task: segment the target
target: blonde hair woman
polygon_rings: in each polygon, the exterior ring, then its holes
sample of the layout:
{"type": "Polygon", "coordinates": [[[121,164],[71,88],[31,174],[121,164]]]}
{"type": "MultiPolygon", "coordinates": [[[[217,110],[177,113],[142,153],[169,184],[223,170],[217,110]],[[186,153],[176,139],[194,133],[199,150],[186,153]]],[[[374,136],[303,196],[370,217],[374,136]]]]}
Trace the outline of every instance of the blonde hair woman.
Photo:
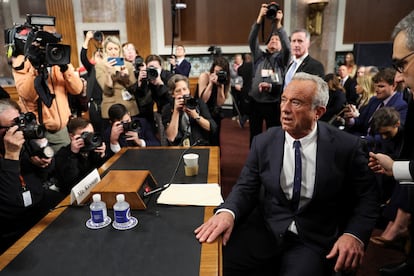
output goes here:
{"type": "Polygon", "coordinates": [[[375,95],[374,87],[372,79],[372,77],[367,75],[365,75],[357,77],[357,80],[356,91],[359,96],[358,100],[357,101],[357,107],[360,112],[362,108],[364,108],[368,103],[370,98],[375,95]]]}
{"type": "Polygon", "coordinates": [[[103,61],[98,63],[95,65],[96,73],[96,78],[103,91],[101,110],[102,118],[108,121],[109,117],[108,112],[109,108],[114,104],[123,104],[129,112],[131,116],[136,116],[139,112],[137,104],[133,95],[126,90],[131,86],[136,83],[136,78],[134,74],[134,69],[132,63],[125,61],[119,63],[114,59],[110,59],[122,57],[122,49],[121,44],[118,38],[114,36],[109,36],[105,38],[103,45],[104,51],[103,61]]]}

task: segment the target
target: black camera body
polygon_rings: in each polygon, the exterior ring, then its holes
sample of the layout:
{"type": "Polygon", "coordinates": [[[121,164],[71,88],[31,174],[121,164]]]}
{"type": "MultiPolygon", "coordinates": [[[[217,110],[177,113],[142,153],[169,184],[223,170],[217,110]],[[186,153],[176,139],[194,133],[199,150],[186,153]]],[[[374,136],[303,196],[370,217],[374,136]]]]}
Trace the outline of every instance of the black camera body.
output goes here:
{"type": "Polygon", "coordinates": [[[58,65],[65,65],[70,63],[70,53],[71,49],[69,45],[60,44],[54,43],[49,43],[46,45],[45,56],[45,63],[47,66],[58,65]]]}
{"type": "Polygon", "coordinates": [[[227,72],[222,70],[221,70],[217,72],[217,79],[218,83],[223,84],[225,84],[227,81],[227,72]]]}
{"type": "Polygon", "coordinates": [[[125,133],[129,131],[138,131],[141,126],[139,121],[132,121],[130,122],[121,122],[125,133]]]}
{"type": "Polygon", "coordinates": [[[91,132],[86,132],[86,131],[81,133],[80,138],[84,140],[84,147],[81,148],[81,151],[84,152],[88,152],[94,150],[99,147],[101,146],[103,141],[101,136],[95,133],[91,132]]]}
{"type": "Polygon", "coordinates": [[[28,146],[28,151],[30,156],[37,156],[41,158],[51,158],[54,156],[54,152],[53,148],[48,145],[43,146],[39,145],[36,139],[31,139],[33,140],[29,140],[27,144],[28,146]]]}
{"type": "Polygon", "coordinates": [[[155,80],[158,76],[159,75],[157,69],[153,67],[149,67],[146,69],[147,73],[147,79],[150,80],[155,80]]]}
{"type": "Polygon", "coordinates": [[[103,39],[103,35],[104,36],[102,31],[94,31],[93,34],[93,39],[97,41],[98,43],[102,43],[103,39]]]}
{"type": "Polygon", "coordinates": [[[266,17],[271,20],[274,20],[276,18],[277,12],[280,8],[279,4],[278,4],[275,2],[270,2],[267,7],[268,9],[266,13],[266,17]]]}
{"type": "Polygon", "coordinates": [[[195,98],[188,94],[187,95],[183,95],[184,103],[185,106],[190,109],[196,109],[198,105],[198,99],[195,98]]]}
{"type": "Polygon", "coordinates": [[[37,124],[36,118],[35,114],[31,112],[26,112],[28,113],[21,114],[16,118],[14,120],[16,126],[17,124],[19,130],[23,132],[25,139],[37,139],[44,138],[45,130],[45,128],[41,125],[37,124]]]}

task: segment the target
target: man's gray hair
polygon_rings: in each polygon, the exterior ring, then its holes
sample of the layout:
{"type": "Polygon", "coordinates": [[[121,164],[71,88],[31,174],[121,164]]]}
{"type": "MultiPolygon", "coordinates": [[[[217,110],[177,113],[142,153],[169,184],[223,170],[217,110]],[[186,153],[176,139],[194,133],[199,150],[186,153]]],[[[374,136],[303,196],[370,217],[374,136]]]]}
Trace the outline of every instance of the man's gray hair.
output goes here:
{"type": "Polygon", "coordinates": [[[5,111],[9,109],[15,109],[19,111],[20,111],[18,106],[17,103],[9,99],[1,99],[0,102],[0,114],[1,114],[5,111]]]}
{"type": "Polygon", "coordinates": [[[292,79],[292,81],[295,80],[305,80],[314,82],[316,85],[316,94],[314,98],[312,103],[312,107],[314,108],[318,106],[322,106],[326,107],[327,104],[329,99],[329,89],[327,84],[323,79],[318,76],[302,72],[297,72],[292,79]]]}
{"type": "Polygon", "coordinates": [[[406,47],[410,50],[414,51],[414,10],[413,10],[398,23],[395,27],[392,34],[392,38],[394,39],[401,31],[405,31],[406,35],[406,47]]]}

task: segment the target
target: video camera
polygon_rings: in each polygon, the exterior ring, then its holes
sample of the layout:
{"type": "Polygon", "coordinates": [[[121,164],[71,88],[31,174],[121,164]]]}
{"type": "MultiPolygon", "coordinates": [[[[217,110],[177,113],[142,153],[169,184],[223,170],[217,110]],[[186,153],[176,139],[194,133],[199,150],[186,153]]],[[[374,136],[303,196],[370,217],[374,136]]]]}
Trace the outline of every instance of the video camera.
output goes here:
{"type": "Polygon", "coordinates": [[[55,17],[51,16],[34,14],[28,14],[26,17],[26,22],[20,25],[16,25],[12,28],[5,30],[5,41],[9,48],[13,52],[9,56],[25,55],[36,69],[54,65],[65,65],[70,63],[70,45],[58,44],[61,40],[62,36],[57,33],[50,33],[43,30],[44,26],[55,26],[55,17]]]}
{"type": "Polygon", "coordinates": [[[101,146],[103,141],[101,136],[95,133],[85,131],[84,133],[83,131],[78,139],[83,139],[84,141],[84,147],[81,148],[81,152],[88,152],[96,149],[97,148],[101,146]]]}
{"type": "Polygon", "coordinates": [[[44,138],[45,130],[45,128],[41,125],[37,124],[36,118],[35,114],[31,112],[26,112],[28,113],[21,114],[16,118],[14,120],[14,124],[18,126],[18,130],[22,131],[25,138],[26,139],[30,140],[31,139],[37,139],[44,138]]]}
{"type": "Polygon", "coordinates": [[[184,103],[185,106],[190,109],[196,109],[198,105],[198,99],[195,98],[188,94],[187,95],[183,95],[184,103]]]}
{"type": "Polygon", "coordinates": [[[271,19],[269,20],[274,20],[276,18],[277,12],[280,8],[279,4],[275,3],[277,2],[272,2],[267,5],[267,7],[268,9],[266,13],[266,18],[271,19]]]}

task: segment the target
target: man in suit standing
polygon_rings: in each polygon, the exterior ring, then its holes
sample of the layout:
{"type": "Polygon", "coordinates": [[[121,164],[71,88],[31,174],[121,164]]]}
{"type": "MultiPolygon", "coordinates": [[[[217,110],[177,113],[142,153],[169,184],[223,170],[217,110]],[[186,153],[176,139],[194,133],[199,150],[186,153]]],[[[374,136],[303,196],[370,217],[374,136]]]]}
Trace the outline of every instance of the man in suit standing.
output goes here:
{"type": "Polygon", "coordinates": [[[316,75],[322,78],[325,76],[325,72],[324,67],[319,61],[313,58],[309,55],[310,39],[310,33],[305,29],[298,29],[292,32],[290,40],[290,44],[292,56],[292,60],[288,67],[286,72],[285,77],[284,87],[286,87],[291,80],[294,74],[298,72],[305,72],[311,74],[316,75]]]}
{"type": "Polygon", "coordinates": [[[356,91],[356,87],[357,83],[355,79],[354,79],[349,76],[348,69],[346,65],[341,65],[338,69],[338,74],[340,78],[340,82],[343,88],[345,89],[346,93],[346,98],[348,103],[353,104],[355,105],[357,101],[358,97],[358,95],[356,91]]]}
{"type": "Polygon", "coordinates": [[[195,230],[196,238],[201,242],[212,242],[223,233],[223,263],[224,275],[332,275],[332,271],[345,271],[355,269],[360,265],[379,211],[376,185],[367,166],[367,159],[363,151],[360,139],[317,120],[324,114],[329,95],[327,84],[319,77],[305,73],[297,73],[281,95],[281,127],[275,127],[255,137],[246,163],[236,184],[227,199],[218,209],[213,217],[195,230]]]}

